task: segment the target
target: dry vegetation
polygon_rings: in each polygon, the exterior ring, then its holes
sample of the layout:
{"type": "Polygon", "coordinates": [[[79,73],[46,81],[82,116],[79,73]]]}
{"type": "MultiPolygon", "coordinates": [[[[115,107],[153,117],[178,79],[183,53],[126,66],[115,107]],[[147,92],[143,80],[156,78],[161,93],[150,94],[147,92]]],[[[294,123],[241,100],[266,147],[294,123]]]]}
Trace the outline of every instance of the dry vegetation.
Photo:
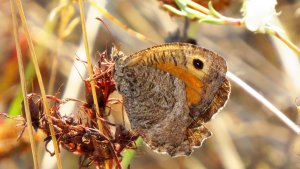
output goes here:
{"type": "MultiPolygon", "coordinates": [[[[190,157],[182,158],[171,158],[166,155],[156,154],[140,142],[136,143],[141,146],[134,152],[129,150],[123,155],[122,166],[130,165],[132,169],[141,168],[146,169],[159,168],[163,169],[176,168],[196,169],[203,168],[253,168],[257,169],[284,168],[291,169],[300,168],[300,141],[297,133],[287,126],[262,103],[255,99],[237,84],[233,83],[231,96],[224,110],[209,122],[207,126],[215,135],[205,141],[202,147],[196,150],[190,157]]],[[[243,28],[226,25],[216,25],[204,23],[192,22],[187,32],[189,37],[196,39],[199,45],[215,51],[225,57],[228,63],[229,71],[239,77],[265,97],[293,121],[297,124],[299,114],[300,96],[300,65],[299,57],[283,43],[274,37],[262,34],[255,34],[243,28]]],[[[25,0],[23,6],[37,56],[46,93],[62,99],[71,98],[94,103],[90,92],[90,101],[85,100],[85,79],[89,78],[87,64],[82,62],[87,60],[84,43],[83,33],[80,21],[80,9],[77,2],[59,1],[35,1],[25,0]]],[[[125,53],[129,54],[154,45],[162,43],[178,29],[183,30],[185,19],[174,16],[170,17],[160,6],[160,2],[153,0],[146,1],[136,0],[117,0],[101,1],[85,0],[86,30],[92,65],[96,67],[102,53],[110,50],[112,41],[125,53]],[[118,21],[111,17],[111,15],[116,17],[118,21]],[[95,18],[101,18],[101,22],[95,18]]],[[[9,1],[0,0],[0,95],[0,112],[13,116],[21,114],[21,107],[22,97],[18,67],[17,55],[13,32],[13,27],[9,1]]],[[[33,168],[33,163],[27,131],[18,143],[17,138],[22,126],[15,127],[17,121],[0,117],[0,168],[33,168]]],[[[296,46],[300,46],[299,37],[300,1],[294,0],[278,0],[277,10],[281,12],[278,17],[284,29],[296,46]]],[[[20,28],[19,41],[23,58],[28,93],[41,93],[30,56],[29,47],[24,31],[20,28]]],[[[52,120],[59,119],[64,121],[64,126],[69,121],[60,118],[65,115],[75,114],[83,119],[82,112],[92,112],[96,116],[98,108],[86,106],[80,101],[71,101],[60,106],[60,116],[56,114],[52,120]]],[[[37,149],[37,158],[40,168],[47,169],[58,167],[54,157],[50,157],[45,148],[43,140],[46,136],[39,130],[39,134],[34,137],[37,149]]],[[[100,112],[111,113],[107,119],[113,123],[128,127],[129,123],[125,115],[124,124],[121,105],[116,100],[121,98],[115,91],[109,98],[118,98],[109,104],[110,108],[105,110],[100,108],[100,112]]],[[[70,153],[61,148],[60,157],[62,161],[62,168],[76,168],[81,165],[78,162],[78,154],[70,153]]],[[[229,6],[223,7],[221,13],[227,16],[240,17],[240,8],[243,2],[236,0],[232,0],[229,6]]],[[[96,134],[98,141],[105,142],[105,146],[115,147],[109,142],[117,137],[111,136],[112,140],[96,134]]],[[[111,160],[120,154],[109,154],[107,158],[109,162],[103,162],[103,166],[110,168],[111,160]]],[[[61,123],[53,122],[56,128],[56,132],[63,128],[61,123]]],[[[98,128],[99,121],[87,127],[98,128]]],[[[46,135],[50,135],[49,128],[43,126],[46,131],[46,135]]],[[[17,23],[21,27],[21,21],[18,17],[17,23]]],[[[125,139],[130,143],[136,139],[125,139]]],[[[65,143],[64,148],[70,146],[65,143]]]]}

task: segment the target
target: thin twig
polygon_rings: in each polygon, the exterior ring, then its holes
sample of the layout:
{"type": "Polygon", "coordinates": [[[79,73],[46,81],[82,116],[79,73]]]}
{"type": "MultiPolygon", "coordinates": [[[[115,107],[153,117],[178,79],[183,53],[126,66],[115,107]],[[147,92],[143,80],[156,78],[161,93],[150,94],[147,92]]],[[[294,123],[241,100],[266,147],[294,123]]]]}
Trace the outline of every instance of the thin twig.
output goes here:
{"type": "MultiPolygon", "coordinates": [[[[206,8],[190,0],[176,0],[176,2],[179,6],[180,10],[177,9],[172,6],[165,4],[164,7],[171,12],[172,12],[178,15],[188,17],[192,19],[196,18],[200,20],[198,21],[217,24],[225,24],[243,27],[246,27],[244,22],[246,21],[243,19],[238,19],[224,16],[219,13],[213,7],[211,2],[208,3],[208,5],[209,9],[206,8]]],[[[267,31],[263,32],[255,32],[258,33],[267,33],[274,36],[280,40],[300,56],[300,48],[298,47],[274,28],[266,26],[267,27],[265,27],[267,31]]]]}
{"type": "Polygon", "coordinates": [[[292,121],[282,112],[278,109],[269,101],[250,86],[232,73],[231,72],[227,72],[227,77],[235,83],[242,88],[248,93],[265,106],[273,113],[283,122],[291,129],[295,132],[295,133],[300,134],[300,128],[292,121]]]}
{"type": "Polygon", "coordinates": [[[26,96],[27,95],[27,91],[26,82],[23,64],[22,57],[21,48],[19,42],[20,44],[18,29],[18,25],[16,17],[16,9],[15,4],[13,0],[10,0],[10,5],[11,9],[13,26],[13,30],[16,48],[18,61],[19,70],[22,92],[24,100],[25,111],[27,124],[28,125],[27,129],[29,134],[29,137],[31,148],[33,159],[34,164],[34,168],[37,169],[39,168],[39,164],[37,156],[37,152],[34,138],[33,133],[31,116],[30,113],[28,100],[26,96]]]}
{"type": "Polygon", "coordinates": [[[22,23],[25,33],[28,43],[31,56],[34,66],[37,78],[41,93],[43,101],[44,110],[47,116],[47,119],[49,123],[50,133],[51,133],[51,137],[53,141],[54,148],[57,161],[57,165],[59,169],[62,169],[62,163],[60,157],[59,149],[57,144],[57,140],[55,136],[55,133],[53,125],[52,120],[50,117],[50,113],[48,109],[48,106],[46,96],[45,89],[42,78],[41,73],[39,68],[36,54],[32,40],[31,36],[30,35],[26,19],[22,5],[21,0],[16,0],[16,3],[18,8],[19,14],[21,18],[22,23]]]}
{"type": "Polygon", "coordinates": [[[300,56],[300,49],[294,44],[285,36],[282,36],[284,35],[276,31],[273,31],[275,32],[271,35],[273,35],[284,43],[295,52],[300,56]]]}

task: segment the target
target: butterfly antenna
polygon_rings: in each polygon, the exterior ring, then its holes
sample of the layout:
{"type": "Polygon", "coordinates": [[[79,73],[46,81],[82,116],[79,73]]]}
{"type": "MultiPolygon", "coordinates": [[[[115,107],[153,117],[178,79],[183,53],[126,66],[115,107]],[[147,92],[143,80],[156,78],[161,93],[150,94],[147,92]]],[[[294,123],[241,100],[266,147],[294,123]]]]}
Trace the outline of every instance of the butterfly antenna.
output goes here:
{"type": "MultiPolygon", "coordinates": [[[[117,42],[111,32],[108,25],[100,18],[98,16],[96,19],[101,22],[104,26],[104,27],[109,34],[110,36],[110,40],[111,44],[114,44],[114,46],[117,46],[117,42]]],[[[106,52],[108,48],[108,42],[106,39],[106,52]]],[[[113,58],[109,58],[110,60],[113,58]]]]}
{"type": "MultiPolygon", "coordinates": [[[[82,76],[76,65],[73,63],[73,65],[78,73],[78,74],[82,80],[83,81],[85,81],[82,76]]],[[[82,60],[77,56],[76,55],[76,60],[77,60],[83,63],[87,63],[87,62],[82,60]]],[[[84,64],[86,71],[87,71],[86,65],[84,64]]]]}
{"type": "MultiPolygon", "coordinates": [[[[96,19],[101,22],[104,26],[106,30],[109,34],[110,35],[111,43],[115,44],[116,42],[116,41],[110,30],[108,26],[101,18],[97,17],[96,19]]],[[[108,43],[106,40],[106,45],[108,43]]]]}

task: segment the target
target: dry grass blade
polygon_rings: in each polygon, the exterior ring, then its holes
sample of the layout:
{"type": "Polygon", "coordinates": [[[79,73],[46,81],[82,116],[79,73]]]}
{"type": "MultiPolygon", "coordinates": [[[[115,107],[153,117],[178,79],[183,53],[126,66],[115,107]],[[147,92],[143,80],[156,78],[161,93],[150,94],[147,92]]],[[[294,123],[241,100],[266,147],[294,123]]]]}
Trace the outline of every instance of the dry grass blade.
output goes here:
{"type": "MultiPolygon", "coordinates": [[[[88,45],[88,42],[86,33],[85,22],[84,9],[82,0],[79,0],[80,11],[82,30],[83,32],[84,42],[86,54],[88,64],[88,68],[89,78],[92,79],[93,79],[93,73],[91,60],[90,53],[88,45]]],[[[92,80],[90,81],[91,85],[93,98],[94,103],[98,103],[97,100],[96,92],[95,88],[95,84],[94,80],[92,80]]],[[[95,104],[96,109],[97,113],[97,116],[100,117],[100,112],[99,105],[97,104],[95,104]]],[[[100,120],[97,120],[99,129],[101,131],[103,131],[102,124],[100,120]]]]}
{"type": "Polygon", "coordinates": [[[35,50],[33,44],[32,39],[30,35],[27,23],[23,9],[22,4],[20,0],[17,0],[16,2],[23,27],[25,32],[26,38],[28,42],[30,52],[31,56],[34,66],[37,77],[38,83],[40,88],[43,101],[44,110],[47,115],[48,118],[50,131],[53,142],[55,153],[57,160],[57,165],[59,169],[62,169],[62,165],[60,157],[59,149],[57,144],[57,140],[55,136],[55,132],[53,127],[52,120],[51,120],[46,97],[45,89],[42,78],[41,73],[39,68],[35,50]]]}
{"type": "MultiPolygon", "coordinates": [[[[53,94],[55,81],[57,74],[58,58],[57,60],[58,56],[57,51],[54,56],[51,69],[51,73],[49,82],[48,91],[49,94],[53,94]]],[[[60,40],[58,43],[61,44],[60,40]]]]}
{"type": "Polygon", "coordinates": [[[39,168],[39,163],[37,158],[37,154],[36,147],[33,134],[32,126],[32,122],[30,113],[28,100],[26,96],[27,94],[27,90],[25,76],[22,58],[21,48],[19,43],[20,41],[18,31],[18,26],[16,17],[15,2],[14,4],[13,0],[10,0],[10,5],[11,9],[13,26],[13,30],[16,48],[18,61],[19,71],[21,84],[23,97],[24,99],[24,103],[26,116],[26,120],[28,125],[27,130],[28,130],[31,147],[32,155],[33,156],[34,168],[37,169],[39,168]]]}
{"type": "Polygon", "coordinates": [[[112,15],[105,9],[98,4],[93,0],[89,0],[89,3],[94,7],[102,14],[106,17],[112,22],[119,27],[124,30],[128,33],[134,37],[143,41],[144,41],[148,42],[152,44],[156,44],[156,43],[142,34],[138,32],[137,32],[132,29],[128,27],[112,15]]]}
{"type": "Polygon", "coordinates": [[[291,49],[296,53],[299,55],[300,55],[300,48],[299,48],[293,43],[285,36],[281,33],[280,32],[272,31],[271,34],[273,34],[273,35],[284,43],[291,49]]]}
{"type": "MultiPolygon", "coordinates": [[[[90,53],[88,43],[86,30],[85,23],[85,19],[83,2],[84,1],[80,0],[77,2],[79,3],[80,11],[81,22],[83,35],[84,41],[85,49],[88,65],[89,80],[90,79],[91,79],[90,83],[91,85],[93,100],[94,104],[96,108],[97,124],[98,122],[99,131],[102,132],[103,132],[103,126],[100,120],[101,114],[100,116],[100,112],[99,105],[95,103],[98,103],[97,98],[95,86],[95,82],[93,79],[93,70],[92,66],[90,53]]],[[[106,159],[105,164],[105,168],[110,168],[109,165],[108,161],[106,159]]]]}
{"type": "Polygon", "coordinates": [[[217,146],[218,146],[218,153],[221,160],[223,164],[224,168],[231,169],[244,169],[245,167],[241,158],[237,150],[229,133],[230,133],[227,127],[226,120],[224,116],[223,115],[223,119],[219,118],[217,118],[212,121],[213,125],[209,126],[212,128],[217,146]]]}

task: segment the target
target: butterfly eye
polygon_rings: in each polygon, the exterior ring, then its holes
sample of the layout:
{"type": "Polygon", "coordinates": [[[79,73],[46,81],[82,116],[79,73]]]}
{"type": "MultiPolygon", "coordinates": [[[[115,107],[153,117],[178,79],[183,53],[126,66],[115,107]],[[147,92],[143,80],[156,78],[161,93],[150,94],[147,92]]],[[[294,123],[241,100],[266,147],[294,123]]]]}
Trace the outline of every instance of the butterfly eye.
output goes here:
{"type": "Polygon", "coordinates": [[[199,59],[194,59],[193,61],[193,65],[196,69],[201,70],[199,69],[203,69],[204,63],[199,59]]]}

